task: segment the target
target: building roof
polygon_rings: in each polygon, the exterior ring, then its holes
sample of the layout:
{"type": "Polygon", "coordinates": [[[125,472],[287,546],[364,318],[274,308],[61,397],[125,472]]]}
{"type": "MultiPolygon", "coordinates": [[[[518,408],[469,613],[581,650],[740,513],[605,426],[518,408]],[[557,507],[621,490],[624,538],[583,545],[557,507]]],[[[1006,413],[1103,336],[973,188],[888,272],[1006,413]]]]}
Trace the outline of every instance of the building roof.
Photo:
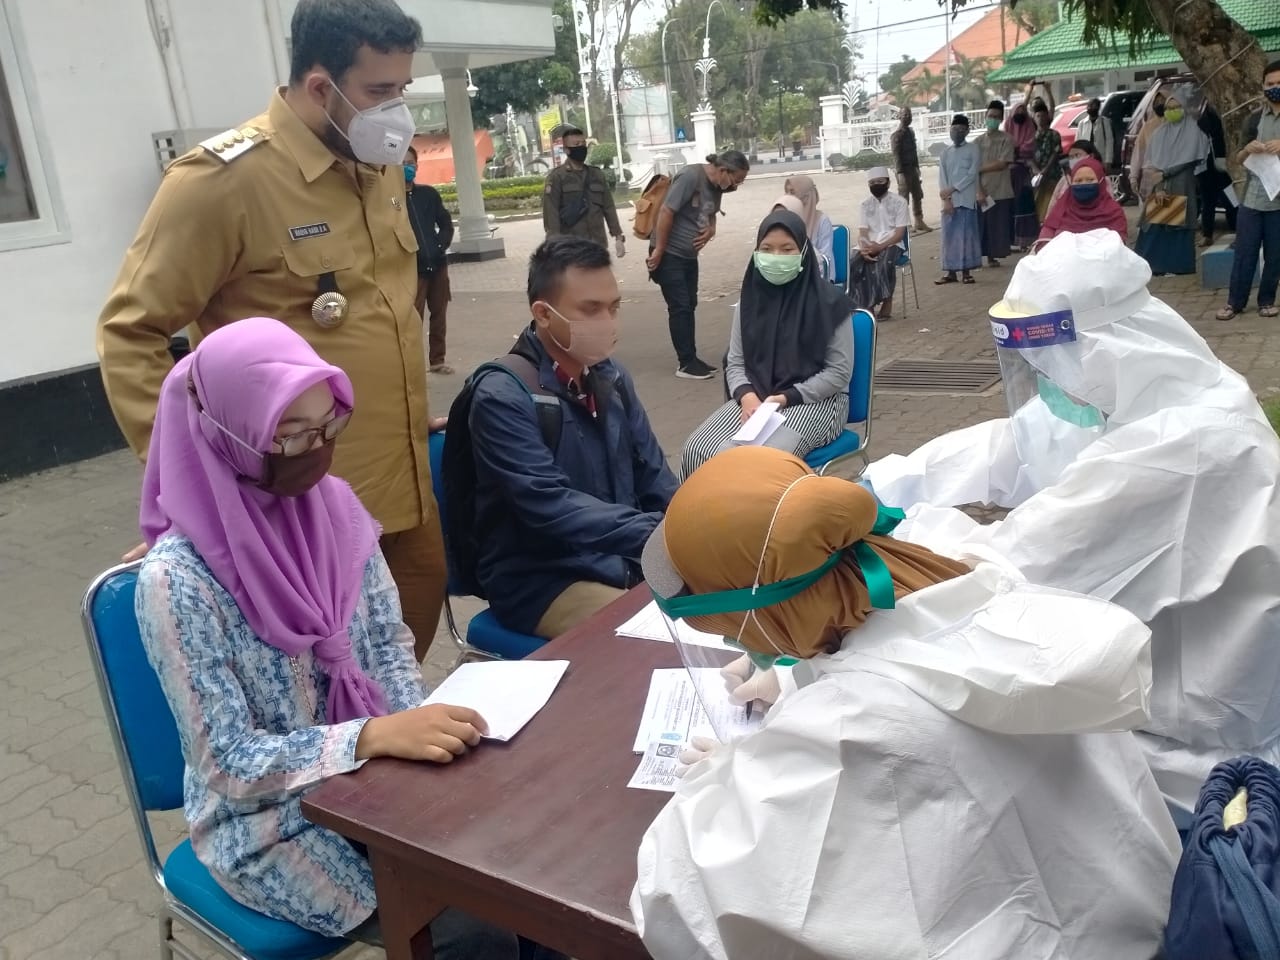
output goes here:
{"type": "MultiPolygon", "coordinates": [[[[986,79],[990,82],[1012,82],[1059,76],[1102,72],[1107,70],[1162,67],[1181,63],[1182,58],[1165,35],[1161,35],[1148,42],[1135,55],[1130,55],[1128,36],[1113,34],[1100,45],[1086,45],[1083,38],[1083,22],[1065,18],[1008,53],[1001,68],[990,73],[986,79]]],[[[1256,38],[1265,51],[1280,50],[1280,2],[1256,0],[1219,0],[1220,7],[1256,38]]]]}
{"type": "MultiPolygon", "coordinates": [[[[1006,50],[1011,50],[1023,40],[1024,34],[1014,18],[1007,14],[1003,4],[991,10],[965,30],[953,37],[950,44],[953,54],[961,55],[969,59],[985,58],[990,66],[997,67],[1004,62],[1006,50]],[[1003,44],[1001,25],[1004,19],[1003,44]]],[[[935,75],[945,72],[948,47],[944,45],[904,75],[902,84],[906,85],[921,75],[926,67],[935,75]]]]}

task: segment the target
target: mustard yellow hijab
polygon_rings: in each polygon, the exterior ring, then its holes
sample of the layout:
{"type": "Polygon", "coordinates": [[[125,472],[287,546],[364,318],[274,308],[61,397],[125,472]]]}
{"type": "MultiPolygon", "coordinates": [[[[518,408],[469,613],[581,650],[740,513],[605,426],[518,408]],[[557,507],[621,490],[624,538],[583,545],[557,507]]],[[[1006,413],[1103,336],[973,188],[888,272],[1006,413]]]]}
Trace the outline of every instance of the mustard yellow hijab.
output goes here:
{"type": "MultiPolygon", "coordinates": [[[[752,446],[729,449],[706,462],[678,490],[666,511],[663,540],[672,566],[693,595],[752,587],[757,581],[764,586],[814,571],[837,552],[863,540],[888,567],[896,598],[970,572],[967,566],[920,546],[869,533],[877,522],[878,504],[871,493],[859,485],[837,477],[818,477],[796,456],[780,450],[752,446]]],[[[844,632],[864,622],[873,605],[857,560],[849,553],[829,573],[795,597],[751,612],[692,616],[688,621],[697,629],[736,638],[752,652],[806,658],[839,649],[844,632]]]]}

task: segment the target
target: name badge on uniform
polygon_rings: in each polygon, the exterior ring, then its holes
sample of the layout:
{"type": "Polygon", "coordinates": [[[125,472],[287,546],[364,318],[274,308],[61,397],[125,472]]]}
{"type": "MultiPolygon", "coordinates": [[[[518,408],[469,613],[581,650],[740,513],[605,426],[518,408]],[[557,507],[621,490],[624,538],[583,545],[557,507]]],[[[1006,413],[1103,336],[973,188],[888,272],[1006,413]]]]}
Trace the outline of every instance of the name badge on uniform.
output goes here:
{"type": "Polygon", "coordinates": [[[329,234],[332,230],[327,222],[318,222],[312,224],[297,226],[289,228],[289,233],[292,239],[296,241],[329,234]]]}

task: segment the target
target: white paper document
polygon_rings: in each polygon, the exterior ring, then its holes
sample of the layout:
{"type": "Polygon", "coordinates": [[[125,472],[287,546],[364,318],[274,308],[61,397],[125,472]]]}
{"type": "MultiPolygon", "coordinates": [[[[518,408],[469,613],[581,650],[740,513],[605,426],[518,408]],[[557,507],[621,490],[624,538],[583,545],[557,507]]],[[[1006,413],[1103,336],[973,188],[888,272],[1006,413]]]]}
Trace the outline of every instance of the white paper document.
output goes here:
{"type": "Polygon", "coordinates": [[[674,792],[679,780],[678,773],[680,745],[663,741],[659,741],[650,744],[646,750],[639,766],[628,784],[629,788],[644,789],[666,792],[674,792]]]}
{"type": "Polygon", "coordinates": [[[1258,177],[1269,199],[1274,200],[1280,193],[1280,157],[1272,154],[1251,154],[1244,160],[1244,166],[1258,177]]]}
{"type": "Polygon", "coordinates": [[[489,728],[487,739],[508,742],[545,706],[569,665],[567,660],[544,661],[524,660],[476,662],[463,664],[434,689],[422,705],[442,703],[473,708],[483,717],[489,728]]]}
{"type": "Polygon", "coordinates": [[[1239,207],[1239,200],[1233,184],[1228,184],[1223,189],[1223,194],[1226,200],[1230,203],[1232,207],[1239,207]]]}
{"type": "Polygon", "coordinates": [[[762,722],[764,710],[756,709],[748,720],[745,707],[732,704],[718,668],[673,668],[654,670],[640,725],[633,746],[633,752],[642,754],[652,742],[672,742],[684,747],[694,736],[717,740],[716,728],[725,731],[730,739],[736,739],[758,728],[762,722]],[[714,723],[694,685],[695,676],[714,715],[714,723]]]}
{"type": "Polygon", "coordinates": [[[763,445],[768,439],[785,421],[785,415],[780,413],[776,401],[763,402],[732,438],[735,442],[750,445],[763,445]]]}
{"type": "Polygon", "coordinates": [[[996,205],[996,201],[992,196],[988,196],[981,202],[981,208],[982,212],[986,212],[992,209],[996,205]]]}
{"type": "MultiPolygon", "coordinates": [[[[664,618],[656,603],[651,601],[634,616],[616,629],[615,633],[619,636],[665,642],[674,642],[664,618]]],[[[728,650],[724,640],[721,636],[698,631],[682,620],[675,622],[681,641],[688,644],[728,650]]]]}
{"type": "Polygon", "coordinates": [[[677,782],[676,769],[680,752],[694,736],[717,740],[716,728],[722,730],[731,741],[760,728],[764,711],[756,710],[748,720],[745,708],[731,703],[718,669],[713,668],[681,669],[681,668],[654,670],[633,752],[644,755],[628,787],[673,792],[677,782]],[[702,688],[703,696],[713,712],[715,722],[699,696],[695,684],[702,688]]]}

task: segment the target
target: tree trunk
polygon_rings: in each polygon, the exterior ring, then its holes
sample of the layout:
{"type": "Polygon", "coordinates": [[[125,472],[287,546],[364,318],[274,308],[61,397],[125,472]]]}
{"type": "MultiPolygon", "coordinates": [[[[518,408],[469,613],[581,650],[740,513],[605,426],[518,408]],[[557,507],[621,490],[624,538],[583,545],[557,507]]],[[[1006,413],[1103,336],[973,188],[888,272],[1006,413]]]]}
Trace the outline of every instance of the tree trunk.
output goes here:
{"type": "Polygon", "coordinates": [[[1235,155],[1244,145],[1244,124],[1252,110],[1250,102],[1258,101],[1266,58],[1255,39],[1211,0],[1148,0],[1151,14],[1202,85],[1204,91],[1221,116],[1225,132],[1230,172],[1240,194],[1244,168],[1235,162],[1235,155]]]}

